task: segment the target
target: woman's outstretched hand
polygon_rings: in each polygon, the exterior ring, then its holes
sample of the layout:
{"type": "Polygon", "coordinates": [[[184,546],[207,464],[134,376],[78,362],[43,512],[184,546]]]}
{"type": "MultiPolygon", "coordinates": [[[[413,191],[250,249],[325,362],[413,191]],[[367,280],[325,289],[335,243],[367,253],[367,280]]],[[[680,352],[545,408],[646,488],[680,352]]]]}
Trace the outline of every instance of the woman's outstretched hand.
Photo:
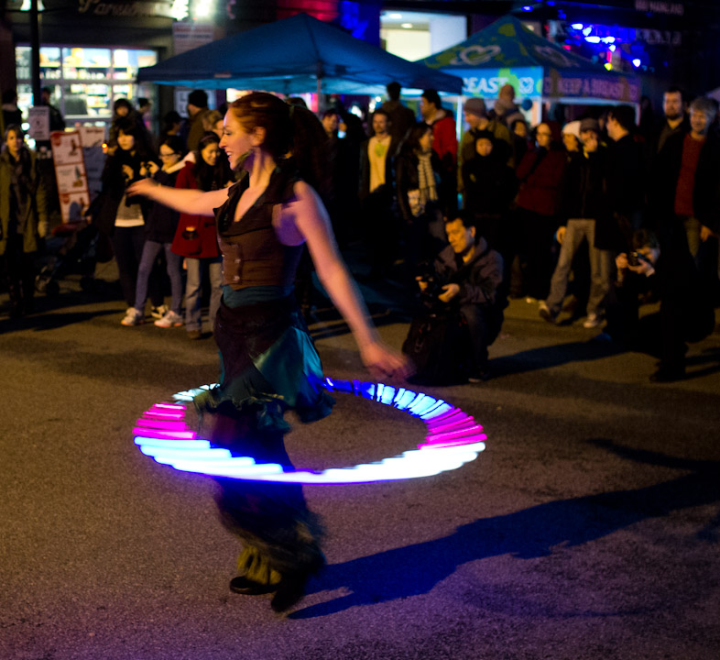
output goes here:
{"type": "Polygon", "coordinates": [[[375,379],[392,378],[406,378],[413,374],[413,367],[407,357],[390,348],[381,342],[377,341],[370,344],[361,351],[361,358],[365,366],[375,379]]]}
{"type": "Polygon", "coordinates": [[[152,197],[152,191],[161,186],[151,178],[145,178],[137,181],[130,185],[127,190],[128,195],[134,196],[137,195],[148,197],[152,197]]]}

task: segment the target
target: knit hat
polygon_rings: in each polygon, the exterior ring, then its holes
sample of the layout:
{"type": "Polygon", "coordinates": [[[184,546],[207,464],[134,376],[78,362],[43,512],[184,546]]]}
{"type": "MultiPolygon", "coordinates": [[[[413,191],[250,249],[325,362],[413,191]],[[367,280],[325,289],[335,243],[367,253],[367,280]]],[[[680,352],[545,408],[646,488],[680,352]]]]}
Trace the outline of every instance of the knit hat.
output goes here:
{"type": "Polygon", "coordinates": [[[206,108],[208,104],[208,100],[207,93],[203,90],[193,90],[188,96],[188,104],[191,104],[199,108],[206,108]]]}
{"type": "Polygon", "coordinates": [[[600,132],[599,122],[595,119],[591,118],[585,118],[580,123],[580,132],[588,131],[591,130],[599,134],[600,132]]]}
{"type": "Polygon", "coordinates": [[[484,100],[480,98],[470,98],[464,103],[463,110],[478,117],[487,117],[487,109],[484,100]]]}
{"type": "Polygon", "coordinates": [[[568,123],[563,127],[562,132],[564,134],[569,134],[573,135],[577,138],[581,137],[580,136],[580,132],[581,122],[578,120],[572,121],[568,123]]]}
{"type": "Polygon", "coordinates": [[[494,146],[495,142],[495,136],[491,131],[487,130],[480,130],[473,133],[474,138],[476,144],[479,140],[484,139],[490,141],[494,146]]]}

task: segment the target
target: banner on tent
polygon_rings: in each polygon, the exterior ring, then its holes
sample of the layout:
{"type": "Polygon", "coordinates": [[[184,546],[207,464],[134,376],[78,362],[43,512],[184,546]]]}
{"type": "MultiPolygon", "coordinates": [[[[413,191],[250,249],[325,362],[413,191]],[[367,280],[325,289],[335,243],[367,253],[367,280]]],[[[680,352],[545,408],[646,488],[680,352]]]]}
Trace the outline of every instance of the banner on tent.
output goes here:
{"type": "Polygon", "coordinates": [[[545,78],[543,88],[543,96],[548,97],[582,98],[586,97],[628,103],[638,103],[640,98],[640,88],[638,82],[622,76],[605,77],[588,75],[580,76],[574,76],[551,69],[545,78]]]}
{"type": "Polygon", "coordinates": [[[463,71],[463,95],[484,98],[496,98],[502,86],[509,83],[515,88],[517,97],[526,98],[540,97],[542,93],[543,77],[543,71],[541,67],[521,67],[515,68],[481,69],[474,71],[463,71]]]}

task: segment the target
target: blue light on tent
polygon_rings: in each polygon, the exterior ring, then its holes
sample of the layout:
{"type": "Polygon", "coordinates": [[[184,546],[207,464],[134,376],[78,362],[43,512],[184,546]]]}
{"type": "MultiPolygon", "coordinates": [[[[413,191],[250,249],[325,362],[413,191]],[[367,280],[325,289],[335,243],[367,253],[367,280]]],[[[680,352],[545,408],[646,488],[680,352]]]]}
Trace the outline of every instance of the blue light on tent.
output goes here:
{"type": "Polygon", "coordinates": [[[584,26],[582,23],[575,23],[571,25],[572,28],[576,30],[583,30],[584,26]]]}
{"type": "Polygon", "coordinates": [[[637,68],[640,67],[641,63],[641,60],[637,58],[632,60],[632,64],[637,68]]]}
{"type": "Polygon", "coordinates": [[[609,36],[602,39],[603,42],[609,44],[613,44],[615,41],[615,37],[611,36],[609,36]]]}
{"type": "Polygon", "coordinates": [[[527,5],[522,7],[522,11],[527,12],[531,12],[533,9],[533,7],[527,5]]]}
{"type": "Polygon", "coordinates": [[[614,44],[609,46],[609,50],[614,53],[616,50],[616,46],[614,44]]]}
{"type": "Polygon", "coordinates": [[[583,34],[586,36],[590,35],[592,31],[592,26],[588,26],[582,30],[583,34]]]}
{"type": "Polygon", "coordinates": [[[589,36],[585,37],[585,40],[590,43],[599,43],[600,41],[600,37],[596,36],[589,36]]]}

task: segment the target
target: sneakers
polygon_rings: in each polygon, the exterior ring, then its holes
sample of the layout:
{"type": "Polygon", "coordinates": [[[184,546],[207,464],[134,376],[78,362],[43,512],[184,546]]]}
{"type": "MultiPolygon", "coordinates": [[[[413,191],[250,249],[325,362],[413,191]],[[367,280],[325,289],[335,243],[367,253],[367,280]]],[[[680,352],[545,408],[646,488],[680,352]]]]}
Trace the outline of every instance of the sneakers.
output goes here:
{"type": "Polygon", "coordinates": [[[556,323],[557,314],[553,313],[548,306],[544,300],[539,303],[539,315],[545,320],[550,323],[556,323]]]}
{"type": "Polygon", "coordinates": [[[140,311],[133,307],[129,307],[126,312],[126,316],[122,319],[121,324],[125,326],[134,326],[139,325],[144,323],[144,315],[140,311]]]}
{"type": "Polygon", "coordinates": [[[468,383],[475,384],[485,382],[490,379],[492,375],[489,369],[486,368],[485,370],[479,372],[475,372],[471,374],[468,378],[468,383]]]}
{"type": "Polygon", "coordinates": [[[170,310],[165,313],[161,319],[155,321],[154,324],[155,326],[163,328],[180,327],[183,325],[183,318],[174,311],[170,310]]]}
{"type": "Polygon", "coordinates": [[[168,307],[164,304],[157,307],[151,307],[151,316],[156,319],[160,320],[170,311],[168,307]]]}
{"type": "Polygon", "coordinates": [[[587,318],[583,323],[583,328],[590,329],[598,327],[602,322],[602,318],[596,314],[590,314],[587,318]]]}

